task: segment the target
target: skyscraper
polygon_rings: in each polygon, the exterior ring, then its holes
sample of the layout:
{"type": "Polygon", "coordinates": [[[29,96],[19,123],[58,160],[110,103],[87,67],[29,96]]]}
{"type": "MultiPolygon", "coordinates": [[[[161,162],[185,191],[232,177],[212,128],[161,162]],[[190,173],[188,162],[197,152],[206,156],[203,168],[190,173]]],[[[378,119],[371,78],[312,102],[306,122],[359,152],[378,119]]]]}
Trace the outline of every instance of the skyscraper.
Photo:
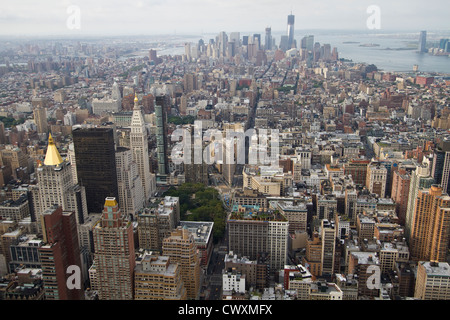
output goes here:
{"type": "Polygon", "coordinates": [[[408,201],[409,192],[411,177],[404,168],[399,168],[398,171],[394,171],[393,175],[393,179],[391,197],[395,201],[396,205],[396,211],[398,215],[400,224],[404,226],[406,216],[408,201]]]}
{"type": "Polygon", "coordinates": [[[48,133],[47,110],[43,107],[36,107],[33,112],[37,132],[40,133],[48,133]]]}
{"type": "Polygon", "coordinates": [[[306,49],[307,51],[311,51],[313,50],[314,42],[314,35],[306,35],[308,36],[304,36],[301,40],[301,47],[302,49],[306,49]]]}
{"type": "Polygon", "coordinates": [[[426,45],[426,39],[427,33],[426,31],[422,31],[420,32],[419,41],[419,47],[418,45],[419,52],[427,52],[426,45]]]}
{"type": "Polygon", "coordinates": [[[104,204],[104,208],[100,222],[94,228],[94,238],[95,254],[94,263],[91,268],[95,269],[97,290],[98,294],[100,300],[132,300],[134,293],[134,281],[135,253],[132,223],[126,219],[119,208],[117,201],[114,197],[106,197],[104,204]]]}
{"type": "Polygon", "coordinates": [[[288,34],[288,49],[295,47],[294,32],[294,28],[295,16],[291,13],[288,17],[287,23],[288,25],[287,36],[288,34]]]}
{"type": "Polygon", "coordinates": [[[89,213],[101,213],[105,198],[110,196],[118,198],[117,174],[116,169],[114,135],[113,128],[107,127],[96,127],[94,128],[78,128],[73,131],[73,137],[75,152],[77,171],[79,184],[85,187],[86,191],[87,204],[89,213]]]}
{"type": "Polygon", "coordinates": [[[155,176],[150,172],[149,161],[148,140],[147,131],[141,108],[138,103],[138,99],[135,95],[134,107],[131,124],[130,141],[130,145],[133,155],[133,159],[136,163],[138,168],[138,173],[140,177],[143,190],[144,198],[145,202],[147,202],[151,195],[155,192],[156,186],[155,176]]]}
{"type": "Polygon", "coordinates": [[[229,40],[230,42],[234,42],[237,49],[240,45],[240,32],[231,32],[230,35],[229,40]]]}
{"type": "Polygon", "coordinates": [[[433,155],[433,162],[431,170],[431,174],[434,179],[435,184],[439,184],[445,192],[449,193],[450,191],[450,146],[450,140],[444,140],[435,148],[433,155]]]}
{"type": "Polygon", "coordinates": [[[420,165],[417,165],[415,171],[411,173],[411,179],[408,198],[408,202],[406,214],[405,225],[405,235],[407,239],[409,238],[411,231],[415,208],[416,204],[415,201],[417,196],[420,189],[425,189],[430,188],[434,181],[430,174],[430,170],[428,164],[424,164],[420,165]]]}
{"type": "Polygon", "coordinates": [[[187,294],[187,299],[198,299],[200,290],[200,260],[194,238],[192,234],[188,230],[178,226],[170,235],[163,240],[163,256],[169,256],[171,261],[178,264],[181,268],[181,275],[187,294]]]}
{"type": "Polygon", "coordinates": [[[442,188],[437,185],[433,185],[428,189],[419,190],[415,203],[415,208],[411,223],[411,231],[409,237],[409,243],[411,256],[413,260],[420,261],[445,261],[448,248],[448,244],[450,232],[450,196],[442,192],[442,188]]]}
{"type": "Polygon", "coordinates": [[[272,45],[273,39],[272,41],[271,27],[267,27],[265,30],[265,50],[272,50],[272,45]]]}
{"type": "Polygon", "coordinates": [[[45,159],[43,165],[42,164],[36,169],[37,183],[37,187],[32,189],[33,201],[36,217],[38,230],[40,230],[40,218],[43,212],[54,205],[60,205],[64,211],[74,211],[76,220],[78,224],[83,224],[88,215],[86,195],[85,188],[73,182],[71,163],[62,159],[50,133],[48,141],[48,145],[45,159]]]}
{"type": "Polygon", "coordinates": [[[197,78],[197,74],[191,73],[186,73],[183,78],[183,81],[184,93],[187,93],[186,94],[198,89],[197,82],[198,82],[197,78]]]}
{"type": "Polygon", "coordinates": [[[133,215],[145,206],[145,201],[142,184],[142,181],[139,174],[137,164],[133,161],[131,149],[123,147],[118,147],[116,153],[117,181],[118,187],[119,203],[121,204],[121,208],[124,214],[129,215],[133,215]]]}
{"type": "Polygon", "coordinates": [[[333,225],[329,221],[325,219],[321,221],[321,237],[322,241],[321,264],[321,272],[322,276],[327,276],[331,277],[334,273],[335,246],[336,236],[336,231],[333,225]]]}
{"type": "Polygon", "coordinates": [[[167,117],[166,112],[167,97],[164,95],[160,95],[156,97],[155,113],[156,117],[157,134],[156,138],[157,142],[157,152],[158,172],[157,179],[159,178],[160,181],[165,181],[163,177],[169,174],[167,156],[167,140],[166,117],[167,117]]]}
{"type": "Polygon", "coordinates": [[[288,45],[288,36],[286,35],[281,35],[280,40],[279,48],[283,51],[286,51],[290,49],[288,45]]]}
{"type": "Polygon", "coordinates": [[[71,274],[67,273],[69,265],[80,266],[81,264],[76,221],[74,212],[63,212],[61,206],[55,205],[44,211],[41,217],[44,244],[38,249],[39,255],[39,259],[41,263],[46,300],[78,300],[83,299],[84,293],[84,289],[69,288],[67,284],[67,277],[71,274]]]}
{"type": "Polygon", "coordinates": [[[228,36],[226,32],[220,32],[216,39],[216,42],[218,46],[219,52],[219,57],[225,57],[226,55],[227,48],[228,44],[228,36]]]}
{"type": "Polygon", "coordinates": [[[257,51],[260,50],[262,44],[261,41],[261,35],[259,34],[253,34],[252,41],[253,44],[256,44],[256,49],[257,51]]]}

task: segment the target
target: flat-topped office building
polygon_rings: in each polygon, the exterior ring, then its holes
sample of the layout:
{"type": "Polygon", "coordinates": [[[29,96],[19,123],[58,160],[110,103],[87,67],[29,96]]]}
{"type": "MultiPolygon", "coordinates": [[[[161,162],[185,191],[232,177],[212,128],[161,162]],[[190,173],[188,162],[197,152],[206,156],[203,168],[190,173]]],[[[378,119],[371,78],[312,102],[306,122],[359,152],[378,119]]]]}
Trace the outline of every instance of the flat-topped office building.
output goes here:
{"type": "Polygon", "coordinates": [[[450,300],[450,265],[446,262],[420,261],[418,264],[414,298],[425,300],[450,300]]]}
{"type": "Polygon", "coordinates": [[[118,191],[115,152],[115,145],[113,128],[109,127],[95,127],[93,128],[77,128],[73,131],[73,135],[78,181],[80,185],[85,187],[86,191],[87,205],[89,213],[101,213],[103,209],[104,203],[106,197],[113,197],[119,200],[118,191]]]}
{"type": "Polygon", "coordinates": [[[203,269],[207,267],[212,254],[213,246],[213,240],[212,233],[214,224],[213,222],[193,221],[180,221],[180,226],[190,231],[193,236],[199,253],[200,259],[200,265],[203,269]]]}
{"type": "Polygon", "coordinates": [[[144,254],[137,260],[135,268],[135,300],[187,300],[186,290],[181,277],[181,268],[178,264],[171,261],[170,257],[164,256],[154,255],[145,251],[144,254]]]}
{"type": "Polygon", "coordinates": [[[250,211],[243,207],[241,212],[233,212],[229,215],[228,220],[229,250],[241,255],[246,256],[253,260],[266,256],[268,260],[266,261],[270,266],[272,274],[283,268],[287,258],[287,247],[289,222],[283,215],[275,211],[265,213],[250,211]]]}

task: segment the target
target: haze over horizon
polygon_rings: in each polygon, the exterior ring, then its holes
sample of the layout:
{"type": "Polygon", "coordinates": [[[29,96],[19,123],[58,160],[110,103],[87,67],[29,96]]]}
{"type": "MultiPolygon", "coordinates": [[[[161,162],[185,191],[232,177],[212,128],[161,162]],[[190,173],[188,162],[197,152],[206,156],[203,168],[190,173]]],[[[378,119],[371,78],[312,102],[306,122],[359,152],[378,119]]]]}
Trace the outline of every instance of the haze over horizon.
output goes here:
{"type": "Polygon", "coordinates": [[[73,36],[169,35],[190,35],[217,33],[221,31],[259,32],[263,34],[265,27],[271,27],[273,33],[286,31],[287,27],[287,15],[291,13],[295,16],[295,30],[344,30],[376,32],[427,30],[449,30],[448,19],[450,8],[446,0],[413,1],[401,0],[396,1],[380,0],[345,0],[341,1],[323,0],[312,2],[301,1],[249,0],[230,0],[226,1],[210,0],[136,0],[126,1],[116,0],[76,1],[64,0],[60,1],[50,0],[38,2],[31,0],[22,0],[2,4],[0,11],[0,36],[73,36]],[[369,30],[366,23],[371,13],[366,10],[371,4],[380,7],[380,29],[369,30]],[[79,8],[79,29],[70,29],[66,22],[77,12],[68,8],[79,8]]]}

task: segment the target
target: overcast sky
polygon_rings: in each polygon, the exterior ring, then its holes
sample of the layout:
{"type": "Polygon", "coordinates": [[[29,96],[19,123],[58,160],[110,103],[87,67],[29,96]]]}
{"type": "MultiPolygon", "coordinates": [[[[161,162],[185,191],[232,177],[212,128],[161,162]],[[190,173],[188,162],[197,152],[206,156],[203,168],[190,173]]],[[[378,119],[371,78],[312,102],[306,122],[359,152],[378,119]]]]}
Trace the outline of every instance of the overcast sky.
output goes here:
{"type": "Polygon", "coordinates": [[[295,16],[295,30],[322,29],[337,29],[368,30],[366,22],[371,14],[366,11],[371,4],[380,7],[380,31],[403,30],[413,31],[420,30],[450,30],[450,9],[449,0],[308,0],[134,0],[0,0],[0,35],[113,35],[134,34],[138,35],[149,34],[194,34],[238,31],[243,32],[258,32],[263,34],[266,27],[270,26],[273,32],[287,30],[287,16],[291,11],[295,16]],[[79,20],[74,19],[77,12],[67,10],[73,5],[79,8],[79,20]],[[79,24],[80,29],[70,29],[67,25],[68,20],[72,26],[79,24]]]}

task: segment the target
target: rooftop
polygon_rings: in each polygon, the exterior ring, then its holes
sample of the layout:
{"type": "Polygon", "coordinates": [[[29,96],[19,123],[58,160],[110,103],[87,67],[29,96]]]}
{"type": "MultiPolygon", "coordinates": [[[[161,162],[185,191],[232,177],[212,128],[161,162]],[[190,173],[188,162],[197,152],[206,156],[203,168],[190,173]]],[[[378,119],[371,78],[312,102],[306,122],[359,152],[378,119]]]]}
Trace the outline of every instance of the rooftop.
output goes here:
{"type": "Polygon", "coordinates": [[[181,226],[189,231],[194,237],[195,242],[198,243],[207,243],[210,238],[211,238],[211,234],[213,229],[214,222],[192,221],[180,221],[180,226],[181,226]]]}
{"type": "Polygon", "coordinates": [[[427,276],[439,276],[450,277],[450,267],[449,263],[445,262],[438,262],[422,261],[418,263],[425,267],[426,272],[427,276]]]}

